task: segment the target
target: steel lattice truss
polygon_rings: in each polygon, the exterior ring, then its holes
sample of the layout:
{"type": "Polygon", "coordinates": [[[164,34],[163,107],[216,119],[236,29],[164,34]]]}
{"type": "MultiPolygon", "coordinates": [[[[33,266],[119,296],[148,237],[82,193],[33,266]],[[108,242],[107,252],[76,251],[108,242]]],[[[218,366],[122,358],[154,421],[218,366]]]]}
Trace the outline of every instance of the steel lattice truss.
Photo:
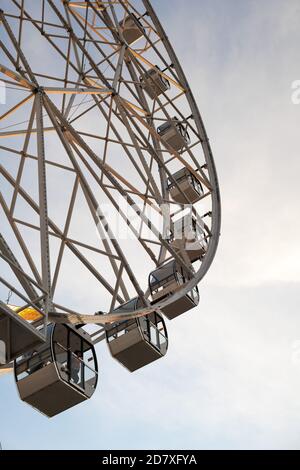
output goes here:
{"type": "MultiPolygon", "coordinates": [[[[144,315],[151,310],[147,280],[148,273],[168,259],[174,259],[190,274],[190,281],[173,296],[180,297],[199,282],[208,270],[216,251],[220,229],[220,208],[218,184],[210,145],[200,115],[180,64],[148,0],[131,1],[77,1],[43,0],[37,1],[11,0],[4,3],[5,11],[0,11],[0,78],[6,87],[6,103],[0,106],[0,143],[1,291],[3,309],[7,290],[11,290],[21,310],[30,304],[43,315],[43,321],[86,322],[103,324],[118,319],[111,312],[118,305],[137,295],[143,300],[144,308],[131,314],[144,315]],[[185,254],[174,250],[166,237],[169,217],[183,210],[183,206],[171,200],[167,188],[167,180],[177,185],[172,175],[183,167],[196,175],[204,190],[202,198],[192,209],[203,221],[208,250],[197,266],[192,266],[185,254]],[[190,138],[190,142],[177,151],[156,132],[159,126],[174,119],[176,115],[190,138]],[[170,88],[153,101],[141,86],[140,77],[155,66],[161,77],[169,82],[170,88]],[[122,28],[128,15],[141,31],[140,38],[130,45],[125,41],[122,28]],[[86,289],[97,292],[97,301],[84,308],[86,289]],[[120,236],[115,220],[131,233],[130,239],[120,236]],[[109,314],[99,317],[80,315],[100,309],[109,314]],[[91,280],[81,285],[83,279],[91,280]]],[[[171,303],[169,298],[155,308],[171,303]]]]}

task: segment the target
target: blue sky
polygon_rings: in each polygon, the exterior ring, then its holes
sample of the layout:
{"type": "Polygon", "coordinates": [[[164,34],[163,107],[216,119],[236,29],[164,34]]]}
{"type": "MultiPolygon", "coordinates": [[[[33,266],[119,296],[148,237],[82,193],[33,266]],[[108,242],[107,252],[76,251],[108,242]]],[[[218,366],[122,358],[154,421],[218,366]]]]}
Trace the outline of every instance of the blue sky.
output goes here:
{"type": "Polygon", "coordinates": [[[298,352],[300,335],[299,294],[300,271],[299,220],[299,129],[300,107],[291,103],[291,83],[300,78],[299,52],[300,36],[299,28],[300,12],[299,2],[291,0],[191,0],[153,0],[153,4],[174,46],[192,87],[210,137],[219,174],[223,205],[223,222],[221,242],[215,262],[200,287],[201,301],[198,308],[168,325],[170,345],[167,357],[134,374],[130,374],[111,359],[105,348],[99,346],[100,380],[99,387],[92,400],[52,420],[46,419],[18,400],[16,388],[10,375],[1,379],[0,426],[0,439],[5,449],[78,449],[195,448],[199,449],[300,448],[300,361],[298,352]]]}

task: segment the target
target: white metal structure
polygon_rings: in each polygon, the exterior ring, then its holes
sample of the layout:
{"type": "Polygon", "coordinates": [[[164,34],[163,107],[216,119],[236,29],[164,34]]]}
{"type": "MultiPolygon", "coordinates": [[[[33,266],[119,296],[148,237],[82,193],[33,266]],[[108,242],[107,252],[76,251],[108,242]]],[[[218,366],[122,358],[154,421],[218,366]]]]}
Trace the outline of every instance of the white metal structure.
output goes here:
{"type": "Polygon", "coordinates": [[[77,324],[97,324],[98,328],[92,333],[94,343],[104,339],[105,325],[161,311],[178,302],[194,289],[208,271],[216,252],[220,231],[220,199],[218,182],[212,152],[202,119],[182,68],[158,18],[148,0],[69,1],[53,0],[7,0],[0,11],[0,79],[6,86],[6,104],[1,105],[0,120],[0,299],[0,338],[6,347],[5,357],[0,358],[0,363],[7,363],[46,340],[45,325],[51,322],[77,324]],[[168,241],[173,218],[185,208],[187,204],[203,223],[205,250],[196,264],[192,265],[191,257],[168,241]],[[173,262],[187,273],[188,281],[173,293],[152,305],[147,275],[168,262],[173,262]],[[117,307],[138,296],[143,307],[131,312],[121,312],[117,307]],[[198,192],[192,193],[177,175],[189,175],[197,184],[198,192]],[[7,290],[13,294],[13,302],[19,309],[13,308],[6,298],[7,290]],[[38,313],[34,317],[24,314],[29,307],[38,313]],[[131,236],[121,236],[125,227],[131,236]],[[87,289],[91,298],[87,308],[87,289]],[[93,315],[100,309],[104,313],[93,315]]]}

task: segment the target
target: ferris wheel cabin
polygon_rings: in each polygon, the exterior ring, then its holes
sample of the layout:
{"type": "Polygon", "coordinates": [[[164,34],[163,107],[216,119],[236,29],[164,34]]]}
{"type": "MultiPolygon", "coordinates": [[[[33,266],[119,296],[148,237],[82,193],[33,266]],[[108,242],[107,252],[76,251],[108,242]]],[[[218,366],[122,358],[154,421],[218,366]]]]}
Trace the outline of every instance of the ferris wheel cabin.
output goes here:
{"type": "Polygon", "coordinates": [[[158,97],[163,93],[170,89],[170,84],[168,80],[162,76],[158,67],[153,67],[140,77],[141,86],[146,92],[152,100],[156,99],[158,97]]]}
{"type": "MultiPolygon", "coordinates": [[[[166,354],[168,347],[168,338],[167,331],[163,317],[158,312],[154,312],[144,317],[135,318],[115,324],[106,330],[106,337],[108,346],[112,356],[131,372],[135,371],[161,358],[166,354]]],[[[138,298],[136,298],[114,310],[114,313],[121,313],[132,312],[142,307],[138,298]]]]}
{"type": "MultiPolygon", "coordinates": [[[[184,272],[182,268],[178,266],[175,261],[171,261],[152,272],[149,277],[149,286],[153,302],[151,303],[154,305],[179,291],[190,279],[184,272]]],[[[196,307],[199,303],[199,292],[197,286],[181,298],[174,301],[169,305],[160,310],[169,320],[171,320],[196,307]]]]}
{"type": "Polygon", "coordinates": [[[184,125],[175,117],[174,117],[172,121],[168,121],[160,126],[157,131],[161,138],[175,150],[177,151],[181,150],[184,146],[188,146],[190,143],[190,138],[188,133],[184,125]]]}
{"type": "Polygon", "coordinates": [[[35,326],[37,322],[33,321],[28,322],[22,312],[18,313],[10,306],[0,302],[0,364],[7,364],[26,352],[32,350],[33,348],[41,346],[45,341],[44,335],[35,326]]]}
{"type": "Polygon", "coordinates": [[[198,260],[201,260],[207,251],[208,245],[203,221],[195,216],[194,214],[188,214],[179,219],[174,222],[174,228],[171,234],[170,241],[172,248],[178,253],[180,253],[183,249],[192,263],[198,260]]]}
{"type": "Polygon", "coordinates": [[[172,175],[173,180],[169,178],[168,183],[168,189],[173,200],[178,203],[185,204],[189,203],[193,204],[199,201],[202,197],[204,193],[202,185],[199,179],[186,168],[182,168],[182,169],[172,175]]]}
{"type": "Polygon", "coordinates": [[[142,37],[143,37],[145,31],[138,18],[133,14],[128,16],[123,20],[119,23],[123,36],[127,44],[131,45],[141,38],[142,37]]]}
{"type": "Polygon", "coordinates": [[[90,398],[96,389],[98,378],[98,369],[95,351],[89,335],[84,330],[61,324],[49,324],[47,332],[47,341],[45,345],[28,354],[23,355],[16,360],[14,366],[16,383],[21,400],[29,404],[47,416],[52,417],[90,398]]]}

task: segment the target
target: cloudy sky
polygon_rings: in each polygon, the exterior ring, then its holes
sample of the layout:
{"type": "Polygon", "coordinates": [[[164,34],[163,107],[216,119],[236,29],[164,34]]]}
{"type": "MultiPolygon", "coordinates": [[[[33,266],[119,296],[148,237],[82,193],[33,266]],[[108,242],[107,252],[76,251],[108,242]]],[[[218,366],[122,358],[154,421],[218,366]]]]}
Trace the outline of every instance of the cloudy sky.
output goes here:
{"type": "Polygon", "coordinates": [[[291,103],[292,83],[300,77],[300,8],[298,0],[153,0],[153,4],[173,44],[187,75],[203,116],[213,148],[221,186],[223,213],[222,238],[215,262],[200,287],[201,302],[198,308],[169,325],[170,347],[167,357],[134,374],[130,374],[111,359],[105,348],[98,348],[101,372],[99,388],[92,400],[52,420],[46,419],[18,400],[16,388],[11,377],[1,378],[0,427],[0,440],[5,449],[75,448],[113,449],[118,448],[223,449],[300,448],[300,329],[299,286],[300,278],[299,207],[300,185],[299,132],[300,106],[291,103]]]}

